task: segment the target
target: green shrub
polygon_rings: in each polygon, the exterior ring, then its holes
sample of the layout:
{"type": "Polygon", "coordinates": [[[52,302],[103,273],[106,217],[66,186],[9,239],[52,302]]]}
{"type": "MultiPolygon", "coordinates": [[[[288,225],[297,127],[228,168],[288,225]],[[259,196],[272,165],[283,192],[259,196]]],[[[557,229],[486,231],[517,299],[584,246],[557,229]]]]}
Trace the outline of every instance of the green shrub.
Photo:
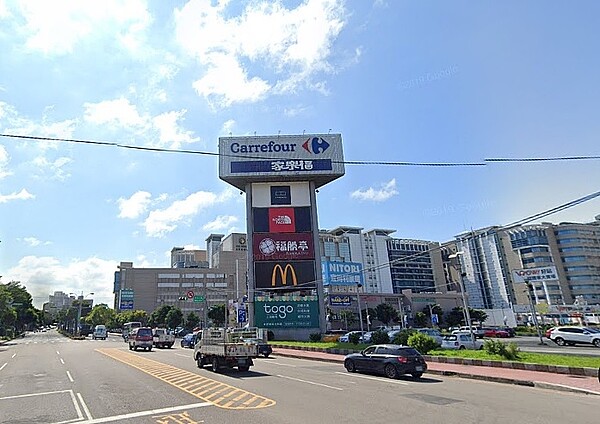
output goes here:
{"type": "Polygon", "coordinates": [[[508,360],[515,360],[519,358],[519,354],[520,350],[517,345],[513,342],[506,344],[498,340],[490,340],[485,340],[483,348],[487,353],[500,356],[508,360]]]}
{"type": "Polygon", "coordinates": [[[432,337],[422,333],[417,332],[408,336],[407,344],[412,347],[419,351],[421,354],[425,355],[438,347],[437,342],[432,337]]]}
{"type": "Polygon", "coordinates": [[[309,336],[310,341],[313,342],[317,342],[321,341],[321,333],[311,333],[309,336]]]}
{"type": "Polygon", "coordinates": [[[388,336],[387,332],[382,330],[378,330],[378,331],[373,332],[371,336],[371,342],[374,344],[385,344],[390,342],[389,336],[388,336]]]}
{"type": "Polygon", "coordinates": [[[411,335],[415,333],[415,331],[413,330],[408,329],[404,329],[394,336],[393,340],[392,341],[393,344],[404,345],[404,346],[408,345],[408,340],[411,335]]]}
{"type": "Polygon", "coordinates": [[[351,333],[348,338],[350,343],[357,345],[361,336],[361,333],[351,333]]]}

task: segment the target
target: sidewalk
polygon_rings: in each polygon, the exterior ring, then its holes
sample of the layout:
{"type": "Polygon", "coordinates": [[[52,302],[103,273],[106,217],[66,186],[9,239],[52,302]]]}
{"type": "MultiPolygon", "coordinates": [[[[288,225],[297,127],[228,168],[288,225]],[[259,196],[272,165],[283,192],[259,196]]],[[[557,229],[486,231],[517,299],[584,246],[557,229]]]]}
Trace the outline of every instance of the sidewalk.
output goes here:
{"type": "MultiPolygon", "coordinates": [[[[600,396],[600,381],[595,377],[578,376],[534,371],[503,368],[428,362],[428,373],[441,375],[452,376],[504,383],[589,394],[600,396]]],[[[291,357],[343,364],[344,355],[335,354],[317,351],[311,351],[274,347],[273,351],[274,355],[291,357]]]]}

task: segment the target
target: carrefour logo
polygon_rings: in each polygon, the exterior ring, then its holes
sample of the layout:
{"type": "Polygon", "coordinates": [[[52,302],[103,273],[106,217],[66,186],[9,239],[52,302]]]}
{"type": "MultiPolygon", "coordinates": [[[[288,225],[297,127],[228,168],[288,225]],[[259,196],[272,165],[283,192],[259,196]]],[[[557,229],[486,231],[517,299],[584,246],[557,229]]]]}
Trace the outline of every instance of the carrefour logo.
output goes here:
{"type": "Polygon", "coordinates": [[[317,154],[322,153],[330,147],[329,143],[323,139],[319,137],[314,137],[306,140],[302,145],[305,150],[310,153],[317,154]]]}

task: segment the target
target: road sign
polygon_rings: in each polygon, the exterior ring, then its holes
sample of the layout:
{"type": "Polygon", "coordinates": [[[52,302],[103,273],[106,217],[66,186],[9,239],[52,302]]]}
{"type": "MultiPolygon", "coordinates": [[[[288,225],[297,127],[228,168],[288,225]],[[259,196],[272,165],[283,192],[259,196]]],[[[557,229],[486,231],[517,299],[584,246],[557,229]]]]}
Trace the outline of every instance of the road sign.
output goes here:
{"type": "Polygon", "coordinates": [[[196,302],[204,302],[205,300],[205,296],[203,295],[196,295],[193,297],[193,301],[196,302]]]}
{"type": "Polygon", "coordinates": [[[432,314],[431,316],[431,320],[432,324],[433,324],[437,325],[438,323],[438,315],[436,314],[432,314]]]}
{"type": "Polygon", "coordinates": [[[194,292],[190,290],[190,291],[187,292],[187,297],[191,299],[194,298],[194,292]]]}
{"type": "Polygon", "coordinates": [[[246,309],[242,307],[239,307],[238,310],[237,318],[238,318],[237,322],[240,323],[242,323],[246,322],[246,309]]]}
{"type": "Polygon", "coordinates": [[[134,301],[132,300],[126,300],[122,299],[120,303],[120,310],[133,310],[134,306],[134,301]]]}

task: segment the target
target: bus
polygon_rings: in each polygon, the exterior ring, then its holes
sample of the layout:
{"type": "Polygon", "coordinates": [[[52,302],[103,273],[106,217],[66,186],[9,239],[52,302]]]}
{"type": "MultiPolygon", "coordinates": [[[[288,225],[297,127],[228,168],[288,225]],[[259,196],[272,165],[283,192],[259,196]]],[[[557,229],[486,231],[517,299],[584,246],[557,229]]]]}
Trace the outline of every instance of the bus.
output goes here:
{"type": "Polygon", "coordinates": [[[140,322],[128,322],[123,324],[122,335],[123,338],[126,343],[128,340],[129,335],[132,329],[142,327],[142,323],[140,322]]]}

